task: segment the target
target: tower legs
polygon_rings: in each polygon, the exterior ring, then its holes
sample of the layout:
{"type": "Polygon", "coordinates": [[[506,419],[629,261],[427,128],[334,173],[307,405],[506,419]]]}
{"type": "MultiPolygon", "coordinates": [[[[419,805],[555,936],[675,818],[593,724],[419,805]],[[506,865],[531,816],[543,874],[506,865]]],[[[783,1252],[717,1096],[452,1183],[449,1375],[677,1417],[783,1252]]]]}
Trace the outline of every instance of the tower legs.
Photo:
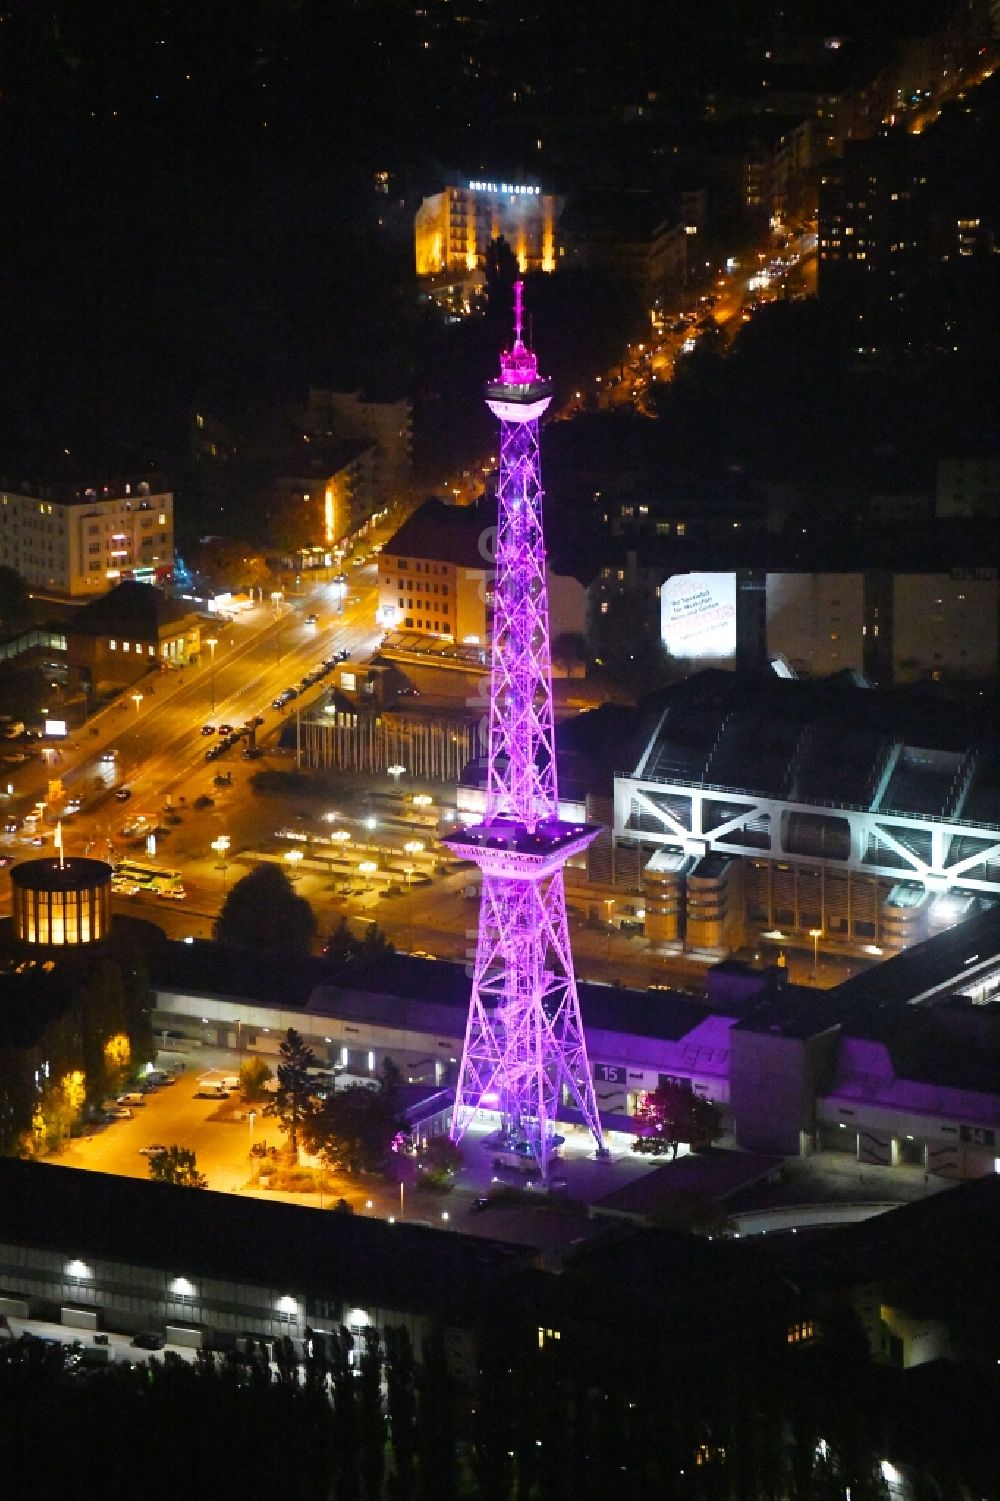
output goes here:
{"type": "Polygon", "coordinates": [[[562,869],[539,880],[484,872],[473,988],[452,1127],[452,1140],[461,1140],[479,1109],[499,1112],[504,1147],[532,1161],[546,1175],[555,1144],[557,1110],[563,1101],[580,1112],[600,1151],[603,1141],[581,1022],[566,915],[562,869]]]}

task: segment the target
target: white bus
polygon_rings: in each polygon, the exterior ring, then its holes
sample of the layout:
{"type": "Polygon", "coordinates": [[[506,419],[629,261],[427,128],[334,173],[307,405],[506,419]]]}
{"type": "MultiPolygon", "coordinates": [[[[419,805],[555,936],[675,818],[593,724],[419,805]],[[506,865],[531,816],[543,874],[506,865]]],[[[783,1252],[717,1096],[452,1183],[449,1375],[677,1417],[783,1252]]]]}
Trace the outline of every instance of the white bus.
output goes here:
{"type": "Polygon", "coordinates": [[[131,892],[137,890],[175,899],[183,899],[185,895],[181,873],[175,870],[167,870],[160,867],[126,859],[115,865],[112,882],[112,890],[131,892]]]}

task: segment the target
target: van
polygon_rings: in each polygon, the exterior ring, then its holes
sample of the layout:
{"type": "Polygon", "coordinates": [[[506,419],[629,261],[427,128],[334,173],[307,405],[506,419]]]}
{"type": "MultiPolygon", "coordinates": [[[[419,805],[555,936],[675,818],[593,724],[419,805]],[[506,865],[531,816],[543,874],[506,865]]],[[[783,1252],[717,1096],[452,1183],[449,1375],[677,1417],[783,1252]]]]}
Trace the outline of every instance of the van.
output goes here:
{"type": "Polygon", "coordinates": [[[224,1077],[217,1082],[219,1088],[225,1090],[229,1091],[238,1090],[240,1083],[238,1075],[230,1075],[224,1077]]]}

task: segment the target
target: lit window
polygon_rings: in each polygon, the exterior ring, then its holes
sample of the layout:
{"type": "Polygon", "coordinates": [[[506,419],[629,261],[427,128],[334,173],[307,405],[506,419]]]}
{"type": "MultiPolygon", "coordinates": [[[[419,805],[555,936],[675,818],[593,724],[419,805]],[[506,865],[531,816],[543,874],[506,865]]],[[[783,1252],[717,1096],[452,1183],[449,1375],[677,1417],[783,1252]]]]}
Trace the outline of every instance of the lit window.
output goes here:
{"type": "Polygon", "coordinates": [[[131,651],[131,644],[128,642],[122,642],[122,650],[127,653],[131,651]]]}
{"type": "Polygon", "coordinates": [[[113,639],[109,639],[109,650],[113,651],[117,651],[117,642],[113,639]]]}

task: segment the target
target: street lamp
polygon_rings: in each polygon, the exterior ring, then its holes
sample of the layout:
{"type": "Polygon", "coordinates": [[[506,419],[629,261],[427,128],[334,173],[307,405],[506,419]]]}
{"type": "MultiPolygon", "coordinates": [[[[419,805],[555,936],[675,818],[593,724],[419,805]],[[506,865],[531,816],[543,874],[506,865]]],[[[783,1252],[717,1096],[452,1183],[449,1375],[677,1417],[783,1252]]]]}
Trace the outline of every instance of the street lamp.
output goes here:
{"type": "Polygon", "coordinates": [[[272,591],[270,598],[271,599],[275,628],[275,637],[276,663],[280,663],[280,605],[283,597],[282,590],[272,591]]]}
{"type": "Polygon", "coordinates": [[[607,910],[607,956],[610,961],[611,955],[611,937],[613,929],[612,917],[615,900],[614,898],[605,898],[603,900],[607,910]]]}
{"type": "Polygon", "coordinates": [[[297,878],[298,868],[304,857],[302,851],[298,849],[293,849],[285,852],[284,859],[289,866],[289,879],[294,882],[297,878]]]}
{"type": "Polygon", "coordinates": [[[416,840],[410,840],[405,843],[403,847],[405,853],[412,857],[416,857],[424,852],[425,846],[423,842],[416,840]]]}
{"type": "Polygon", "coordinates": [[[343,829],[336,829],[330,836],[331,841],[343,847],[351,841],[351,836],[350,831],[343,829]]]}
{"type": "Polygon", "coordinates": [[[394,780],[394,786],[398,791],[399,779],[405,773],[407,768],[403,765],[399,764],[394,764],[387,767],[387,772],[394,780]]]}
{"type": "Polygon", "coordinates": [[[427,794],[415,794],[412,799],[412,807],[423,810],[431,806],[433,800],[431,796],[427,794]]]}
{"type": "Polygon", "coordinates": [[[378,871],[378,866],[376,862],[368,860],[360,862],[357,868],[359,873],[365,878],[366,884],[366,889],[370,889],[371,883],[371,877],[378,871]]]}
{"type": "Polygon", "coordinates": [[[412,908],[411,879],[415,869],[414,864],[407,864],[404,868],[404,872],[406,885],[407,903],[408,937],[408,948],[412,953],[413,931],[412,908]]]}
{"type": "Polygon", "coordinates": [[[809,935],[813,940],[813,973],[812,978],[816,979],[818,976],[818,947],[820,938],[822,935],[822,929],[818,928],[810,928],[809,935]]]}
{"type": "Polygon", "coordinates": [[[210,678],[211,712],[214,716],[216,706],[215,693],[215,649],[218,644],[218,638],[212,637],[205,638],[205,644],[210,650],[210,678]]]}
{"type": "Polygon", "coordinates": [[[136,706],[137,714],[138,714],[144,695],[140,692],[136,691],[131,696],[136,706]]]}
{"type": "Polygon", "coordinates": [[[222,871],[223,896],[225,897],[227,864],[225,858],[231,843],[229,836],[221,835],[211,842],[211,847],[219,857],[219,867],[222,871]]]}

